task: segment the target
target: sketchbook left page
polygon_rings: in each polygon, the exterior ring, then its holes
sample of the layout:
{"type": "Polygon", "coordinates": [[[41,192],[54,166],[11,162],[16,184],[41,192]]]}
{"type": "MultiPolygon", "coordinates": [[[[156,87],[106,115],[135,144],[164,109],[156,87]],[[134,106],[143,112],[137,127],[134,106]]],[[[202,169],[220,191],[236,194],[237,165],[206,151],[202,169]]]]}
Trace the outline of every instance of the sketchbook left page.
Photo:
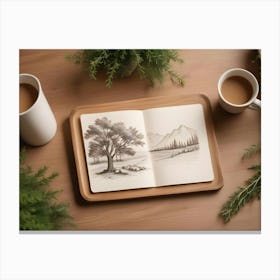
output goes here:
{"type": "Polygon", "coordinates": [[[149,150],[147,143],[147,137],[145,129],[145,124],[142,111],[134,110],[119,111],[88,114],[83,114],[80,116],[84,146],[90,186],[92,193],[133,189],[155,187],[155,182],[149,150]]]}

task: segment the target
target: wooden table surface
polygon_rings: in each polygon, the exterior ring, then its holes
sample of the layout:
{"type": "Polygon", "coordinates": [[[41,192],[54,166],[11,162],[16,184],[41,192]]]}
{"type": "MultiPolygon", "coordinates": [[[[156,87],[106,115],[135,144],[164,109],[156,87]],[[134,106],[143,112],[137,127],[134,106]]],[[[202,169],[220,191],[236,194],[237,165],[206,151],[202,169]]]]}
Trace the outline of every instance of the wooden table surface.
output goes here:
{"type": "Polygon", "coordinates": [[[20,50],[20,73],[30,73],[35,75],[40,79],[43,90],[55,115],[58,125],[58,130],[52,141],[43,147],[27,147],[27,163],[35,169],[44,166],[48,166],[50,171],[56,171],[60,174],[51,185],[51,189],[62,189],[63,191],[59,196],[59,200],[68,202],[70,211],[77,226],[76,230],[164,230],[205,231],[219,230],[223,231],[232,230],[261,230],[261,210],[260,201],[254,200],[241,209],[239,213],[226,225],[217,214],[230,195],[252,175],[252,171],[247,170],[248,166],[261,160],[258,156],[245,161],[240,161],[244,149],[260,141],[260,112],[247,109],[243,114],[233,115],[224,112],[217,103],[217,82],[220,75],[227,69],[237,67],[244,68],[252,72],[260,79],[257,64],[253,62],[255,52],[247,50],[180,50],[179,53],[184,60],[184,64],[174,65],[174,69],[183,75],[185,80],[185,88],[175,87],[167,78],[163,84],[150,87],[146,81],[138,79],[137,75],[121,80],[114,81],[112,89],[105,88],[105,77],[101,74],[97,81],[89,79],[87,74],[81,66],[73,64],[65,59],[66,55],[76,50],[20,50]],[[92,203],[84,201],[79,192],[69,125],[69,115],[76,106],[156,96],[171,96],[175,98],[179,93],[188,95],[202,93],[208,96],[211,102],[224,180],[224,187],[217,191],[202,192],[161,197],[92,203]]]}

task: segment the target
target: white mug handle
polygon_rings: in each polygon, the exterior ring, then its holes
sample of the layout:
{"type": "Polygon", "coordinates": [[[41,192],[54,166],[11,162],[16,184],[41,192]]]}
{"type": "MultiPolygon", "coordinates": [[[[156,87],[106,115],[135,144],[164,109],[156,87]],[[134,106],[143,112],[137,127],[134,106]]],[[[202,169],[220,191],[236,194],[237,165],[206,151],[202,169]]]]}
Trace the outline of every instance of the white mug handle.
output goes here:
{"type": "Polygon", "coordinates": [[[261,100],[257,99],[256,99],[252,102],[253,103],[249,105],[248,108],[255,110],[261,110],[261,100]]]}

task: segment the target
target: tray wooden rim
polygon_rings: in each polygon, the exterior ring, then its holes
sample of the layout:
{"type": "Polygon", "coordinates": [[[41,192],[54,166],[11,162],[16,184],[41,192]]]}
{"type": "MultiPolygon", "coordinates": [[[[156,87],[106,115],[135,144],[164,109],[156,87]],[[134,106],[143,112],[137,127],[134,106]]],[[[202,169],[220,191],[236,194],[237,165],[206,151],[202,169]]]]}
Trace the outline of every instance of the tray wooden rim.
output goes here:
{"type": "Polygon", "coordinates": [[[215,134],[210,102],[207,96],[203,94],[197,94],[195,95],[159,96],[155,97],[136,99],[107,103],[81,106],[77,107],[72,111],[69,119],[73,148],[80,192],[82,196],[85,200],[95,202],[99,201],[116,200],[166,195],[214,190],[220,189],[223,185],[223,178],[221,168],[217,142],[215,134]],[[210,182],[168,186],[147,188],[96,193],[91,192],[89,182],[83,142],[80,121],[80,115],[83,114],[96,112],[105,112],[131,109],[138,110],[161,107],[184,105],[188,104],[201,104],[203,108],[208,138],[210,152],[214,175],[214,180],[210,182]],[[165,105],[159,105],[163,103],[165,105]]]}

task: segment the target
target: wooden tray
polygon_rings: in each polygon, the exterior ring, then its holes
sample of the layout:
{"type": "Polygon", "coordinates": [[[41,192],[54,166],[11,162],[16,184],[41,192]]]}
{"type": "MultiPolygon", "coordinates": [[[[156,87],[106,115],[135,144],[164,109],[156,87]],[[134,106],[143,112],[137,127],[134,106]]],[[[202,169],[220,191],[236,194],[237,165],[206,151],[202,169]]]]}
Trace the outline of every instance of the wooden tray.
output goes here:
{"type": "Polygon", "coordinates": [[[116,200],[133,198],[146,197],[183,193],[213,190],[221,188],[223,185],[223,179],[221,171],[218,149],[213,125],[211,108],[210,103],[207,97],[203,95],[177,95],[173,97],[167,96],[147,98],[93,105],[78,107],[71,113],[70,120],[71,133],[76,166],[80,191],[83,198],[88,201],[95,201],[116,200]],[[186,105],[188,104],[201,104],[203,107],[206,126],[211,157],[214,175],[214,180],[210,182],[168,186],[128,190],[117,191],[98,193],[91,193],[88,175],[80,121],[80,115],[84,114],[124,110],[141,110],[151,108],[163,107],[181,105],[186,105]]]}

